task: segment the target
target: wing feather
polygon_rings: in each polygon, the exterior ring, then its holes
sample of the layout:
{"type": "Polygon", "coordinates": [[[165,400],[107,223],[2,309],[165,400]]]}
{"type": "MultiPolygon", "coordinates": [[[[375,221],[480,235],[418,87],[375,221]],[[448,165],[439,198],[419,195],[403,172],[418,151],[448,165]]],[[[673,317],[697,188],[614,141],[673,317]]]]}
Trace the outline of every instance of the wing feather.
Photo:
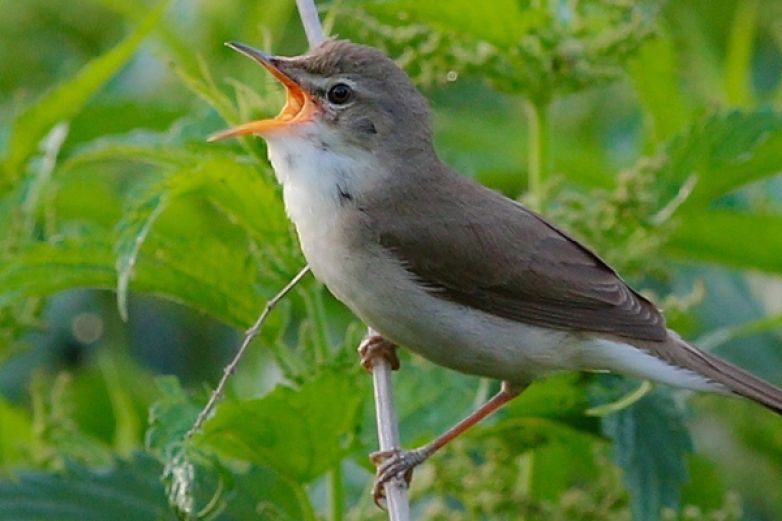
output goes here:
{"type": "Polygon", "coordinates": [[[399,191],[391,195],[392,201],[377,202],[365,208],[380,244],[391,253],[436,296],[509,319],[549,328],[605,333],[642,340],[662,341],[668,336],[665,322],[659,310],[649,301],[626,285],[615,271],[589,249],[537,215],[511,200],[463,178],[412,192],[399,191]]]}

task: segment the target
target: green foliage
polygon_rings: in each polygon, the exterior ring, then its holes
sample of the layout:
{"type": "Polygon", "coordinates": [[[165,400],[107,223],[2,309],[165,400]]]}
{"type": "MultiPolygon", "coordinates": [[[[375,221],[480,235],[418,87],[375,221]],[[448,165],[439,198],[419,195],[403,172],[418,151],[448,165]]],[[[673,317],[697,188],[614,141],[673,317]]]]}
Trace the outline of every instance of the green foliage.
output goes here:
{"type": "MultiPolygon", "coordinates": [[[[254,321],[262,307],[304,264],[259,139],[207,145],[204,138],[218,129],[276,112],[282,102],[281,90],[256,67],[220,47],[223,40],[257,41],[261,26],[266,47],[293,54],[305,48],[292,2],[177,3],[88,0],[60,6],[32,0],[21,7],[0,2],[0,32],[20,39],[0,48],[0,386],[0,519],[131,519],[385,520],[368,495],[372,474],[366,453],[377,446],[368,377],[356,364],[354,351],[364,327],[317,283],[308,278],[275,311],[201,433],[186,436],[237,337],[224,326],[243,328],[254,321]],[[20,36],[12,25],[23,17],[43,29],[20,36]],[[24,49],[48,49],[33,59],[24,49]]],[[[388,50],[432,99],[440,154],[459,169],[495,188],[531,204],[592,246],[633,282],[665,305],[668,320],[730,356],[731,341],[764,338],[752,351],[771,377],[780,373],[779,314],[769,314],[780,293],[770,274],[781,274],[782,81],[780,75],[779,8],[769,0],[668,2],[619,0],[455,2],[349,1],[322,5],[331,32],[388,50]],[[738,279],[746,289],[740,299],[724,290],[738,279]],[[699,303],[724,302],[714,319],[699,303]]],[[[781,444],[779,421],[746,404],[698,398],[688,414],[683,396],[661,389],[637,395],[638,382],[595,375],[558,375],[541,382],[416,471],[410,495],[417,517],[428,520],[726,520],[780,518],[781,444]]],[[[395,388],[402,436],[408,446],[429,441],[489,396],[495,384],[442,370],[404,352],[395,388]]]]}
{"type": "Polygon", "coordinates": [[[21,170],[26,160],[34,154],[37,144],[56,123],[73,118],[82,108],[93,94],[109,80],[121,67],[127,63],[147,36],[159,22],[167,3],[163,2],[142,21],[134,32],[112,50],[89,63],[73,78],[54,89],[16,117],[11,130],[11,138],[3,165],[3,176],[0,180],[0,189],[4,189],[21,176],[21,170]]]}
{"type": "Polygon", "coordinates": [[[198,445],[211,448],[226,456],[268,466],[298,482],[309,482],[340,462],[350,450],[359,411],[368,387],[359,380],[348,378],[336,372],[328,371],[298,388],[279,387],[262,398],[235,403],[226,403],[219,408],[214,418],[207,423],[203,433],[196,441],[198,445]]]}
{"type": "Polygon", "coordinates": [[[642,521],[659,519],[660,513],[664,506],[678,511],[681,486],[687,482],[686,457],[692,450],[692,442],[685,423],[681,407],[677,406],[668,392],[657,390],[645,396],[632,406],[603,418],[603,430],[614,443],[614,460],[623,471],[624,479],[631,496],[631,508],[634,520],[642,521]]]}
{"type": "Polygon", "coordinates": [[[621,73],[620,65],[652,33],[657,1],[621,2],[597,0],[567,3],[552,0],[540,2],[507,0],[482,4],[467,1],[449,2],[446,6],[407,0],[380,0],[361,3],[361,8],[375,19],[370,21],[359,13],[357,26],[349,25],[367,41],[378,41],[376,34],[387,36],[379,42],[395,50],[405,49],[402,55],[418,80],[427,83],[447,80],[449,70],[476,72],[492,81],[503,90],[523,94],[536,101],[550,100],[553,96],[579,90],[616,77],[621,73]],[[413,24],[395,28],[399,18],[413,24]]]}
{"type": "Polygon", "coordinates": [[[130,521],[139,520],[176,520],[175,516],[168,509],[158,481],[160,471],[159,464],[148,456],[139,455],[131,461],[118,461],[108,470],[100,472],[75,464],[68,464],[63,472],[55,474],[32,472],[21,474],[16,482],[10,481],[0,483],[0,518],[22,520],[55,519],[66,521],[103,521],[109,513],[122,512],[122,518],[130,521]]]}

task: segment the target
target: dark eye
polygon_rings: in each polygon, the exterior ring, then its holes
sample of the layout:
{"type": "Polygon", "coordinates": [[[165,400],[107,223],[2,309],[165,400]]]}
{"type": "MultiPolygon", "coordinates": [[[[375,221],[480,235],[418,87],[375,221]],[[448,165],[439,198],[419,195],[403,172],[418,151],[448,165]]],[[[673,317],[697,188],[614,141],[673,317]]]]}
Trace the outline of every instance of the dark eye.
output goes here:
{"type": "Polygon", "coordinates": [[[352,98],[353,92],[351,87],[343,83],[338,83],[331,87],[327,94],[328,100],[332,103],[338,105],[346,103],[352,98]]]}

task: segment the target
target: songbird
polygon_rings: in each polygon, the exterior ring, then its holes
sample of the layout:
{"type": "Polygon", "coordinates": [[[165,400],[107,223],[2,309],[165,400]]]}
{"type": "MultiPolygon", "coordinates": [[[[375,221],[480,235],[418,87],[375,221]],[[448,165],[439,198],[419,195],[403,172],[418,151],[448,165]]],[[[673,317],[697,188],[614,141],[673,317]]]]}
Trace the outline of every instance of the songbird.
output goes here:
{"type": "Polygon", "coordinates": [[[287,103],[276,118],[251,122],[214,135],[213,140],[255,133],[268,143],[268,156],[283,190],[285,208],[296,229],[302,250],[316,278],[380,336],[368,338],[363,347],[367,363],[379,352],[393,358],[393,344],[402,345],[443,367],[503,381],[499,393],[453,428],[430,443],[413,450],[381,454],[375,490],[377,500],[386,481],[405,475],[453,438],[522,392],[532,381],[561,370],[606,370],[683,388],[746,397],[782,415],[782,390],[711,354],[698,349],[667,328],[662,314],[652,302],[629,287],[602,258],[552,223],[517,202],[460,175],[443,163],[434,150],[428,102],[399,67],[378,49],[330,39],[307,54],[295,57],[276,57],[236,42],[227,45],[265,67],[287,90],[287,103]]]}

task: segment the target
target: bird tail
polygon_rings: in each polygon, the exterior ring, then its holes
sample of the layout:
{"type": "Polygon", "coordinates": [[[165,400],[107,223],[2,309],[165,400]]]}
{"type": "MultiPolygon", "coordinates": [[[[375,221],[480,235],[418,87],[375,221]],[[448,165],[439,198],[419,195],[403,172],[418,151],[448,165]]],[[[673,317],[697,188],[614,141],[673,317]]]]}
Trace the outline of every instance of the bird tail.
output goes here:
{"type": "Polygon", "coordinates": [[[732,393],[754,401],[778,414],[782,415],[782,389],[775,386],[716,356],[692,346],[680,338],[674,338],[680,349],[671,350],[670,355],[674,364],[702,375],[726,388],[732,393]]]}

